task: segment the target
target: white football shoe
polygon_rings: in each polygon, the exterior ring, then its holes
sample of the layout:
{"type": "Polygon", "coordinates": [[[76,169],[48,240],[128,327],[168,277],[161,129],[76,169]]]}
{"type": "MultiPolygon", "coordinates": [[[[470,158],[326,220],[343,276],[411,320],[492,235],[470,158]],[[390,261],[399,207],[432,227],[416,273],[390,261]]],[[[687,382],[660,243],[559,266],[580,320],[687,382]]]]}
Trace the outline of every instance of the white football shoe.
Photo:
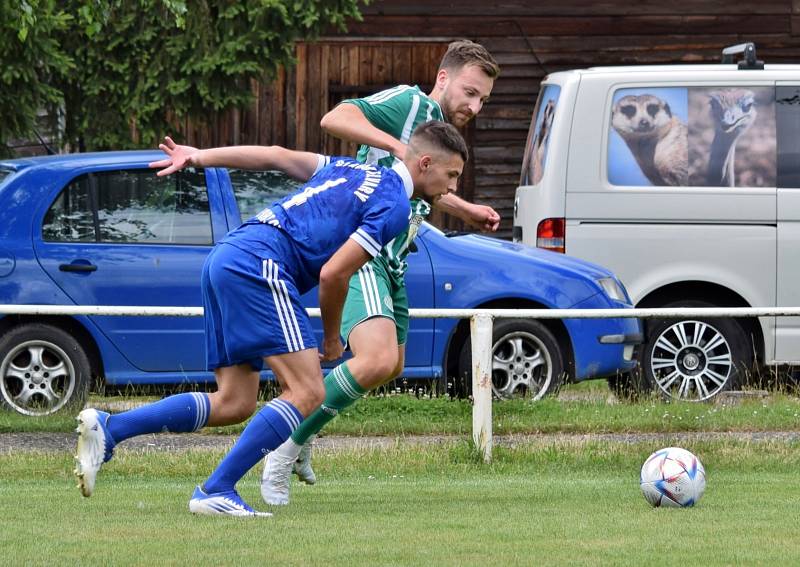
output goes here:
{"type": "Polygon", "coordinates": [[[106,420],[110,417],[108,413],[92,409],[85,409],[77,416],[78,426],[76,430],[79,434],[77,446],[76,465],[74,472],[79,482],[78,487],[84,497],[90,497],[93,492],[97,475],[103,463],[109,461],[113,454],[114,442],[106,427],[106,420]]]}
{"type": "Polygon", "coordinates": [[[266,456],[264,469],[262,474],[261,489],[262,498],[268,505],[289,505],[290,477],[294,463],[296,460],[296,455],[286,455],[281,453],[280,448],[271,452],[266,456]]]}
{"type": "Polygon", "coordinates": [[[221,515],[239,517],[269,517],[273,514],[266,512],[260,512],[253,509],[246,503],[235,490],[217,493],[205,493],[199,485],[195,489],[189,502],[189,509],[191,513],[203,515],[221,515]]]}
{"type": "Polygon", "coordinates": [[[314,437],[312,435],[302,447],[293,466],[293,471],[297,476],[299,480],[309,485],[312,485],[316,483],[316,477],[311,465],[312,455],[312,449],[314,437]]]}

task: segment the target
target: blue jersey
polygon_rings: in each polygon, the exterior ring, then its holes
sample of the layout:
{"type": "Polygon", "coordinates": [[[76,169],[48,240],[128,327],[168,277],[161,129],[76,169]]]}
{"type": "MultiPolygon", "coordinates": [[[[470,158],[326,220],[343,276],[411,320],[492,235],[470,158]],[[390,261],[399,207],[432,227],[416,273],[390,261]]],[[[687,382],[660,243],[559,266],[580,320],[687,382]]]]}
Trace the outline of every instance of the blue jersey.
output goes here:
{"type": "Polygon", "coordinates": [[[350,237],[357,242],[371,257],[375,257],[385,245],[408,227],[410,212],[409,199],[413,189],[409,172],[401,162],[390,168],[360,163],[349,157],[320,157],[320,165],[311,179],[297,191],[265,209],[221,240],[260,257],[266,252],[265,239],[277,227],[287,237],[294,251],[295,277],[299,287],[310,288],[317,284],[322,266],[350,237]]]}

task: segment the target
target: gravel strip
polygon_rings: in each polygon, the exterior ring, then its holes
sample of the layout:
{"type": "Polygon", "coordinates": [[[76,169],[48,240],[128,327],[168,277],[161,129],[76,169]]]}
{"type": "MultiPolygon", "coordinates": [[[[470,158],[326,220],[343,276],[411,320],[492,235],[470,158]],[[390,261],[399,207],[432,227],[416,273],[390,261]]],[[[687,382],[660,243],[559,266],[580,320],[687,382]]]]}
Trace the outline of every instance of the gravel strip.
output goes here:
{"type": "MultiPolygon", "coordinates": [[[[787,443],[800,441],[800,432],[790,431],[762,431],[758,432],[717,432],[590,434],[529,434],[495,435],[495,445],[511,447],[522,444],[545,446],[557,444],[564,445],[578,445],[595,442],[611,442],[632,444],[648,442],[661,446],[704,440],[734,440],[756,442],[778,441],[787,443]]],[[[161,451],[222,450],[229,449],[237,436],[193,434],[159,434],[142,436],[125,441],[118,449],[129,451],[161,451]]],[[[404,436],[398,437],[376,436],[354,437],[330,436],[320,438],[315,441],[315,449],[331,452],[345,450],[383,448],[412,444],[423,445],[447,444],[465,440],[463,436],[430,435],[426,436],[404,436]]],[[[35,452],[71,452],[75,450],[77,435],[68,433],[0,433],[0,454],[22,451],[35,452]]]]}

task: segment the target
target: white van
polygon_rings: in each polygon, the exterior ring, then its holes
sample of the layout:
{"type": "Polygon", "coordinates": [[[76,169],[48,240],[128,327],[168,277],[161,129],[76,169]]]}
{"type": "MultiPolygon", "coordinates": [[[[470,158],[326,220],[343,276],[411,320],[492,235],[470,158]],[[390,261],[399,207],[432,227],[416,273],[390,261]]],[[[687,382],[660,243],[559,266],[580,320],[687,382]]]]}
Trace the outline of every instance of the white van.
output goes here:
{"type": "MultiPolygon", "coordinates": [[[[574,255],[608,267],[621,277],[637,307],[706,306],[764,307],[800,305],[800,65],[765,65],[756,59],[753,43],[724,49],[722,64],[593,68],[555,73],[545,77],[533,116],[514,208],[514,240],[574,255]],[[745,54],[738,64],[733,64],[733,54],[745,54]]],[[[800,365],[800,317],[764,317],[759,319],[649,320],[640,360],[644,387],[658,387],[663,395],[687,399],[707,399],[740,383],[747,372],[763,365],[800,365]]]]}

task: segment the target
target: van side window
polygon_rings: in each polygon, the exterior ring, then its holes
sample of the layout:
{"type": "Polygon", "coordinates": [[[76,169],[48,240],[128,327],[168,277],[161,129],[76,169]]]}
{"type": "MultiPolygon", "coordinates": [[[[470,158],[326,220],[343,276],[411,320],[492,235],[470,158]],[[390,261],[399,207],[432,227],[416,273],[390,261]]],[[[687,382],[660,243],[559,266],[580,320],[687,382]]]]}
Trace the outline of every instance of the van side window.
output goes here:
{"type": "Polygon", "coordinates": [[[538,98],[531,123],[524,153],[520,185],[535,185],[539,183],[542,177],[546,163],[550,137],[560,91],[560,87],[556,85],[545,85],[538,98]]]}
{"type": "Polygon", "coordinates": [[[776,90],[776,107],[778,154],[778,175],[777,186],[781,188],[800,188],[800,86],[779,86],[776,90]]]}
{"type": "Polygon", "coordinates": [[[608,176],[610,184],[624,186],[737,187],[776,187],[776,140],[775,91],[773,87],[716,87],[681,87],[620,89],[614,92],[609,129],[608,176]]]}

